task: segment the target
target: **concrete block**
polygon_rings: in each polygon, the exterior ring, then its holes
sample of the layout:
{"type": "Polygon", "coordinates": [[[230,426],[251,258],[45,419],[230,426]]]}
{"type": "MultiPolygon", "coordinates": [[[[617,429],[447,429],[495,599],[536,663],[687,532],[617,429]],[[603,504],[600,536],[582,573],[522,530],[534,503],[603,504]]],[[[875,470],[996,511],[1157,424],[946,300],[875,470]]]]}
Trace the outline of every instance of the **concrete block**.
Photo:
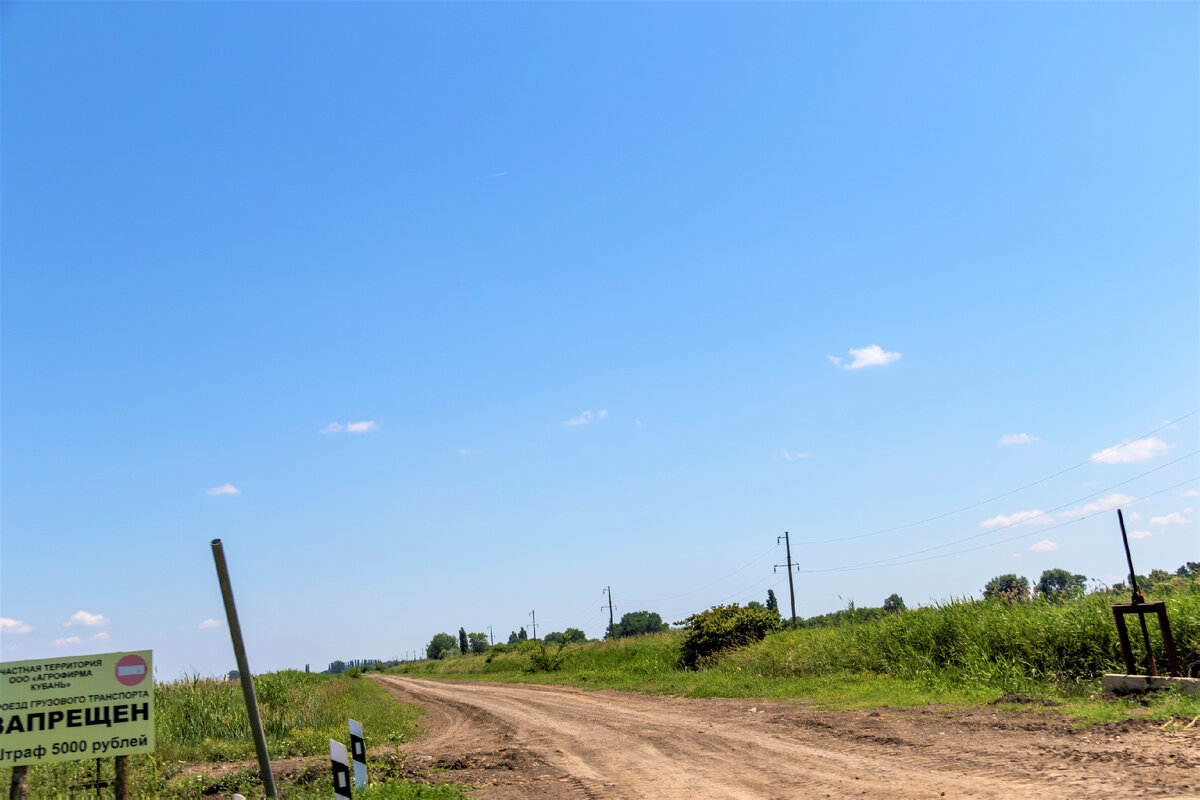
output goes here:
{"type": "Polygon", "coordinates": [[[1200,697],[1200,678],[1166,677],[1155,677],[1139,675],[1107,674],[1102,677],[1102,686],[1104,690],[1117,694],[1137,693],[1176,687],[1185,693],[1200,697]]]}

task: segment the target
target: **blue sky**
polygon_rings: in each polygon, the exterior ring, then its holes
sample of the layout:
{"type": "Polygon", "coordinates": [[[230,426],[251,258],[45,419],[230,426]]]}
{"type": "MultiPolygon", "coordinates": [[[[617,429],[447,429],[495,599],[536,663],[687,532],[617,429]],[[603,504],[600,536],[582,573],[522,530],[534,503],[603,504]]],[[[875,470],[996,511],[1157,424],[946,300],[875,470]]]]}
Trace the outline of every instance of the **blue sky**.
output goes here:
{"type": "Polygon", "coordinates": [[[1124,572],[1114,511],[1127,508],[1139,571],[1200,559],[1200,414],[1200,69],[1195,4],[7,4],[3,5],[3,523],[0,628],[4,660],[152,647],[160,680],[233,667],[208,541],[224,539],[255,670],[406,654],[440,631],[493,629],[503,639],[537,611],[540,633],[573,625],[600,636],[609,584],[619,613],[647,608],[673,621],[715,603],[787,596],[778,534],[793,534],[798,613],[812,615],[900,593],[909,605],[979,592],[990,576],[1059,566],[1112,582],[1124,572]]]}

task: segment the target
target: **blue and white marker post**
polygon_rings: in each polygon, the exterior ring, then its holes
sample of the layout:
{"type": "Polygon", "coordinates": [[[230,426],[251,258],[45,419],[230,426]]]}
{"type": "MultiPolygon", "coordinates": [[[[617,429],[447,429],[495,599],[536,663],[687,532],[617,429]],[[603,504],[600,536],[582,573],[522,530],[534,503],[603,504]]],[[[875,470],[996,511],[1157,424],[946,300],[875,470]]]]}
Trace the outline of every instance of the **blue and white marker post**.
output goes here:
{"type": "Polygon", "coordinates": [[[351,754],[353,761],[355,790],[367,787],[367,773],[365,747],[361,723],[351,719],[349,725],[351,748],[351,754]]]}
{"type": "Polygon", "coordinates": [[[330,739],[330,753],[333,776],[333,785],[335,797],[351,798],[351,789],[349,777],[349,762],[345,746],[339,742],[330,739]]]}

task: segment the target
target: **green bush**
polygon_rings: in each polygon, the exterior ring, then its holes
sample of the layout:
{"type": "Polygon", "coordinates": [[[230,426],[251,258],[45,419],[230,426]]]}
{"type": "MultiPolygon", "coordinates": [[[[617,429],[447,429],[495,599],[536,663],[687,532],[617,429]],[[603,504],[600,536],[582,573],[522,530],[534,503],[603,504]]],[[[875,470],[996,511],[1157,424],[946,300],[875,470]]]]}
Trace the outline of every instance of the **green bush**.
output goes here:
{"type": "Polygon", "coordinates": [[[780,628],[780,619],[777,612],[760,607],[741,607],[736,603],[728,606],[718,605],[708,610],[690,616],[683,622],[684,632],[680,643],[682,664],[689,669],[696,669],[703,660],[711,659],[723,651],[742,647],[763,639],[767,634],[780,628]]]}
{"type": "Polygon", "coordinates": [[[530,661],[526,671],[533,672],[544,672],[560,670],[566,658],[565,649],[573,640],[573,634],[569,631],[557,639],[557,645],[534,641],[534,648],[530,655],[530,661]]]}

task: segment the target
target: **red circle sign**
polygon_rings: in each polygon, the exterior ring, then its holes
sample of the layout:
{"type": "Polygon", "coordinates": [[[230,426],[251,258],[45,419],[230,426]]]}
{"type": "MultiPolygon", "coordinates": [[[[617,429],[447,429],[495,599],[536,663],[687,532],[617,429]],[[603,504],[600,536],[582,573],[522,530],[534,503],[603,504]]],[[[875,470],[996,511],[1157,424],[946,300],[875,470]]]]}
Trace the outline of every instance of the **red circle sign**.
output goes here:
{"type": "Polygon", "coordinates": [[[135,686],[146,678],[149,670],[145,659],[136,654],[129,654],[118,660],[115,669],[116,679],[125,686],[135,686]]]}

